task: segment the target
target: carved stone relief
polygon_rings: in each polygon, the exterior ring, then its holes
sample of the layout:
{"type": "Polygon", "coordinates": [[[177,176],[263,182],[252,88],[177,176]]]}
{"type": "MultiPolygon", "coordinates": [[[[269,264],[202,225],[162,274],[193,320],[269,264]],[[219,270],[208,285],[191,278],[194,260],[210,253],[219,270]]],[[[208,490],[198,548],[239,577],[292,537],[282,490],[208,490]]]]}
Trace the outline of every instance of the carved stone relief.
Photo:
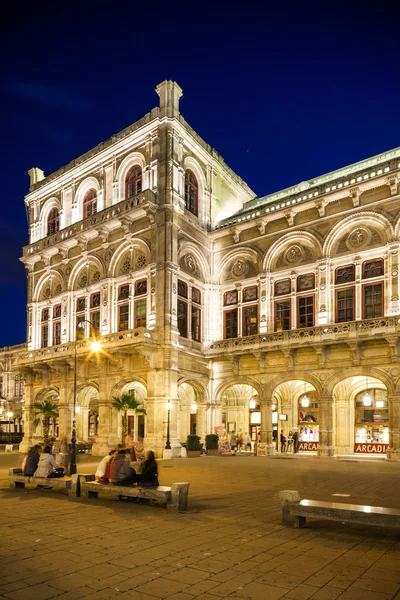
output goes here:
{"type": "Polygon", "coordinates": [[[181,268],[190,275],[197,276],[199,275],[199,270],[198,265],[196,259],[192,254],[188,253],[181,258],[180,263],[181,268]]]}

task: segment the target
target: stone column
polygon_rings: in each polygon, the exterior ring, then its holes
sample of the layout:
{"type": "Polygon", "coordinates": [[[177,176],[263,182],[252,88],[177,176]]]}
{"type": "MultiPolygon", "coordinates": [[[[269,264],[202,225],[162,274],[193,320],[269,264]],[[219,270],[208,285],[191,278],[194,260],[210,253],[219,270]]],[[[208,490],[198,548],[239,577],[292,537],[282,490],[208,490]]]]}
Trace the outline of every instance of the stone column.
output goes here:
{"type": "Polygon", "coordinates": [[[24,406],[25,410],[24,432],[24,436],[19,446],[19,452],[23,453],[27,453],[30,447],[37,441],[33,439],[34,433],[33,421],[34,419],[34,410],[31,406],[35,400],[35,394],[34,383],[35,375],[33,371],[30,369],[25,372],[25,402],[24,406]]]}
{"type": "Polygon", "coordinates": [[[333,441],[333,407],[334,405],[332,396],[321,396],[319,399],[319,423],[320,425],[319,434],[318,457],[327,457],[332,458],[335,453],[335,449],[333,441]]]}
{"type": "Polygon", "coordinates": [[[111,449],[116,448],[119,442],[117,430],[118,417],[117,412],[111,405],[111,395],[109,392],[109,383],[107,377],[107,368],[101,368],[102,374],[99,380],[99,400],[98,404],[99,416],[99,421],[98,434],[92,448],[92,455],[97,456],[105,456],[111,449]]]}
{"type": "Polygon", "coordinates": [[[388,395],[389,409],[389,446],[387,452],[387,458],[391,461],[400,461],[400,395],[388,395]]]}
{"type": "Polygon", "coordinates": [[[272,420],[272,403],[270,398],[268,399],[262,399],[260,403],[261,421],[260,442],[266,443],[266,454],[270,455],[274,453],[273,439],[272,420]]]}
{"type": "Polygon", "coordinates": [[[204,437],[207,432],[206,430],[205,423],[205,406],[203,405],[198,405],[197,410],[196,422],[197,436],[198,434],[203,441],[204,437]]]}

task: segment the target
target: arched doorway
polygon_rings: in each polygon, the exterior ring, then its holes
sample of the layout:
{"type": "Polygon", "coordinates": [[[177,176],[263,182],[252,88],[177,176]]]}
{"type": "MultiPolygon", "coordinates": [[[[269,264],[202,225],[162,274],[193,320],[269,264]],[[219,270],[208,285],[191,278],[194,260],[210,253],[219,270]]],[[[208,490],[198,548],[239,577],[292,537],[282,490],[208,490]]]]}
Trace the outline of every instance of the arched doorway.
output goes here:
{"type": "Polygon", "coordinates": [[[229,439],[233,432],[242,437],[249,434],[251,438],[252,448],[256,444],[259,438],[261,426],[261,418],[260,401],[258,392],[251,384],[242,383],[232,384],[223,391],[221,405],[221,414],[222,426],[229,441],[229,439]]]}
{"type": "Polygon", "coordinates": [[[276,387],[272,395],[272,417],[273,441],[276,451],[283,452],[292,452],[296,450],[307,453],[317,453],[319,444],[320,423],[319,404],[316,390],[313,385],[303,380],[296,380],[284,381],[276,387]],[[297,446],[295,441],[297,432],[297,446]]]}
{"type": "MultiPolygon", "coordinates": [[[[113,388],[111,401],[126,392],[134,391],[136,401],[140,403],[140,408],[147,410],[147,390],[144,384],[138,381],[131,381],[119,383],[113,388]]],[[[146,437],[146,415],[135,414],[135,411],[129,410],[127,412],[127,434],[129,438],[135,441],[143,442],[146,437]]],[[[117,434],[118,440],[122,440],[122,413],[118,413],[117,424],[118,429],[117,434]]]]}
{"type": "Polygon", "coordinates": [[[357,375],[359,376],[349,377],[341,381],[333,389],[334,405],[335,441],[337,454],[351,454],[378,455],[385,456],[389,445],[389,405],[387,395],[387,389],[384,383],[375,377],[357,375]]]}
{"type": "Polygon", "coordinates": [[[76,420],[77,442],[80,443],[94,443],[96,439],[98,431],[98,388],[93,384],[89,385],[85,385],[78,389],[76,403],[76,420]]]}

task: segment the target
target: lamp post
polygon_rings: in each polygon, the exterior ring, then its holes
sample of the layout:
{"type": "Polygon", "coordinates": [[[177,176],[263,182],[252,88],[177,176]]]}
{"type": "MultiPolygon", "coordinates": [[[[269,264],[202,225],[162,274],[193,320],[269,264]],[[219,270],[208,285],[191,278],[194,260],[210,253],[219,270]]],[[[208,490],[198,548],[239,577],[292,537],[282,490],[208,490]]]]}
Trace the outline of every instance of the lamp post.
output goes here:
{"type": "Polygon", "coordinates": [[[172,408],[172,403],[169,399],[165,405],[167,409],[167,437],[166,441],[165,450],[169,450],[171,449],[170,436],[170,411],[172,408]]]}
{"type": "Polygon", "coordinates": [[[13,415],[13,412],[9,410],[7,413],[8,421],[8,443],[10,446],[11,442],[11,424],[10,419],[13,415]]]}
{"type": "MultiPolygon", "coordinates": [[[[76,456],[76,420],[77,408],[76,404],[77,396],[77,353],[78,329],[83,329],[87,322],[90,326],[91,330],[95,331],[93,325],[88,319],[82,319],[76,324],[74,355],[74,373],[73,396],[73,418],[72,425],[71,448],[70,476],[77,473],[76,456]]],[[[91,345],[92,351],[97,352],[99,351],[101,346],[99,341],[95,340],[91,345]]]]}

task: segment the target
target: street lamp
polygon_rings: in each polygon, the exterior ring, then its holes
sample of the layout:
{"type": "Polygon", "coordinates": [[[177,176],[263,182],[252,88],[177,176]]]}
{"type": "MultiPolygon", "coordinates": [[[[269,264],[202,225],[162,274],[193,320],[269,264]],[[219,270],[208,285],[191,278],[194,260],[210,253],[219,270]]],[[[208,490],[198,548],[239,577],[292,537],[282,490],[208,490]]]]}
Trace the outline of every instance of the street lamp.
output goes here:
{"type": "Polygon", "coordinates": [[[169,399],[165,404],[167,411],[167,438],[165,448],[165,450],[169,450],[171,449],[170,438],[170,411],[172,408],[172,403],[169,399]]]}
{"type": "MultiPolygon", "coordinates": [[[[95,331],[93,324],[88,319],[82,319],[76,324],[74,355],[74,375],[73,398],[73,418],[72,425],[71,448],[70,476],[77,473],[76,456],[76,420],[77,408],[76,404],[77,396],[77,353],[78,329],[83,329],[87,322],[90,326],[91,330],[95,331]]],[[[91,348],[93,352],[98,352],[102,345],[96,340],[91,343],[91,348]]]]}

